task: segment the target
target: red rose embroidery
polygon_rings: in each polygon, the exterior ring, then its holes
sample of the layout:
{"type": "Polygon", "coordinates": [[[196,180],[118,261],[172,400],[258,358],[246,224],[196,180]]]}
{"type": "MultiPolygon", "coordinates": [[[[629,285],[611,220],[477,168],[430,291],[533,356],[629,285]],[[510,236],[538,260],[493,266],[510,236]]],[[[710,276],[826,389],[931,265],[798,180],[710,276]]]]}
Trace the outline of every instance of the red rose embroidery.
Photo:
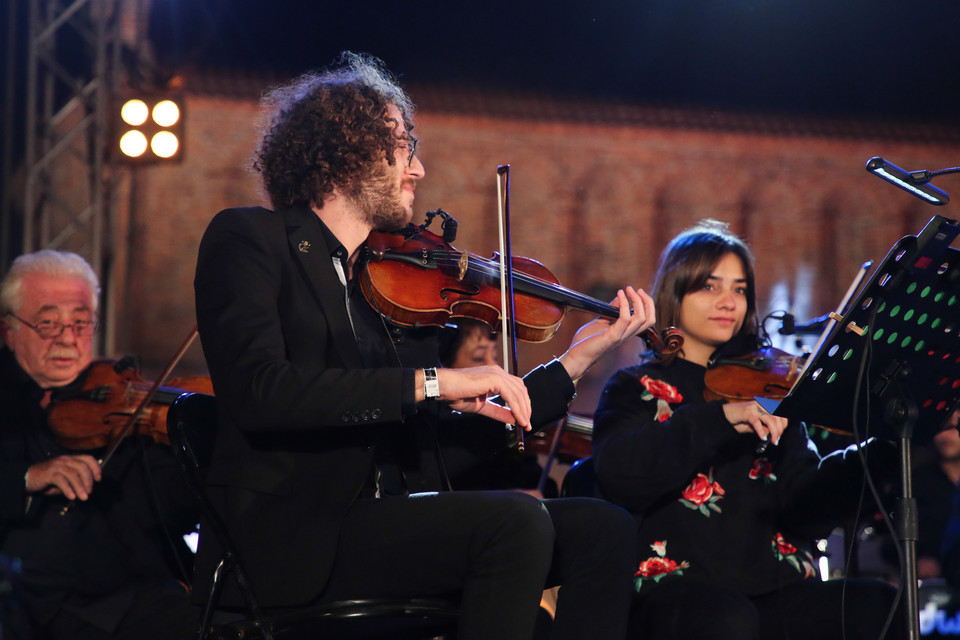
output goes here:
{"type": "Polygon", "coordinates": [[[669,558],[652,557],[643,561],[639,566],[639,568],[635,575],[649,578],[673,572],[677,569],[677,563],[669,558]]]}
{"type": "Polygon", "coordinates": [[[678,403],[682,401],[682,395],[678,393],[676,388],[660,380],[655,380],[644,374],[639,380],[644,388],[641,398],[646,401],[652,400],[656,400],[656,414],[654,419],[658,422],[666,422],[672,415],[673,411],[668,403],[678,403]]]}
{"type": "Polygon", "coordinates": [[[712,479],[713,468],[708,475],[699,473],[682,492],[680,502],[689,508],[697,510],[709,517],[711,510],[718,513],[722,512],[717,502],[721,500],[725,492],[722,486],[712,479]]]}
{"type": "Polygon", "coordinates": [[[664,400],[670,403],[677,403],[681,402],[683,398],[676,388],[660,380],[655,380],[645,375],[639,379],[645,389],[655,398],[664,400]]]}
{"type": "Polygon", "coordinates": [[[651,581],[658,582],[666,575],[683,575],[683,570],[690,566],[688,561],[677,562],[665,556],[667,540],[661,540],[653,543],[650,547],[657,554],[641,562],[634,576],[635,589],[639,591],[643,583],[651,581]]]}
{"type": "Polygon", "coordinates": [[[813,577],[816,573],[813,557],[807,551],[798,551],[797,547],[789,543],[785,540],[780,532],[777,532],[772,541],[772,549],[777,559],[786,562],[800,573],[806,578],[813,577]]]}
{"type": "Polygon", "coordinates": [[[683,497],[694,504],[698,506],[708,501],[714,492],[713,483],[703,474],[698,474],[696,478],[682,492],[683,497]]]}
{"type": "Polygon", "coordinates": [[[654,419],[658,422],[666,422],[672,415],[672,411],[667,402],[662,399],[657,399],[657,412],[654,419]]]}
{"type": "Polygon", "coordinates": [[[773,472],[773,466],[771,462],[765,458],[757,458],[754,462],[753,468],[750,470],[749,475],[750,479],[762,479],[766,482],[771,482],[776,480],[776,476],[773,472]]]}
{"type": "Polygon", "coordinates": [[[797,548],[793,545],[789,543],[783,538],[782,534],[778,532],[773,540],[780,555],[786,556],[794,554],[797,552],[797,548]]]}

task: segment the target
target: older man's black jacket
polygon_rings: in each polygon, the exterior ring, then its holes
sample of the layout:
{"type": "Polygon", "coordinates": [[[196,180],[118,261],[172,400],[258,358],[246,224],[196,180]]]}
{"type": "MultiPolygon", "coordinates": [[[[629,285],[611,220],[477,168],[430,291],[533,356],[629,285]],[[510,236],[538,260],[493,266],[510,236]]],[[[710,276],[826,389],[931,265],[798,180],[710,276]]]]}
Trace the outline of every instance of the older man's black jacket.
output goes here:
{"type": "MultiPolygon", "coordinates": [[[[61,496],[27,495],[24,476],[31,465],[74,452],[62,447],[47,426],[45,413],[39,404],[44,393],[20,367],[12,353],[5,347],[0,348],[0,546],[15,590],[4,612],[9,614],[12,608],[27,615],[32,625],[44,625],[62,608],[108,631],[119,622],[134,597],[130,585],[186,580],[190,567],[182,535],[194,527],[200,514],[168,446],[132,437],[123,442],[103,470],[103,479],[95,485],[88,502],[76,501],[64,512],[67,501],[61,496]]],[[[89,451],[95,458],[103,451],[89,451]]]]}

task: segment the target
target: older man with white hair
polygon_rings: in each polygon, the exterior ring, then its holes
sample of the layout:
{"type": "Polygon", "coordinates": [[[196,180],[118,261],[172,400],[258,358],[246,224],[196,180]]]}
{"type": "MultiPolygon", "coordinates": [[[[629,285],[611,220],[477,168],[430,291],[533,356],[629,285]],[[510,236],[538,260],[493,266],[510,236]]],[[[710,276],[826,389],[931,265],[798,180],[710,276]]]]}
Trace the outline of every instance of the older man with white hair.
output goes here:
{"type": "Polygon", "coordinates": [[[47,421],[47,408],[60,397],[82,387],[93,356],[93,339],[100,325],[97,316],[99,285],[97,276],[83,258],[73,253],[45,250],[17,257],[0,285],[0,332],[4,345],[0,350],[0,550],[14,571],[15,606],[4,606],[4,638],[34,637],[102,640],[109,638],[188,638],[198,617],[181,582],[189,577],[175,567],[184,550],[168,541],[180,539],[197,522],[196,510],[168,447],[133,436],[119,446],[109,465],[101,469],[97,451],[73,451],[61,444],[47,421]]]}

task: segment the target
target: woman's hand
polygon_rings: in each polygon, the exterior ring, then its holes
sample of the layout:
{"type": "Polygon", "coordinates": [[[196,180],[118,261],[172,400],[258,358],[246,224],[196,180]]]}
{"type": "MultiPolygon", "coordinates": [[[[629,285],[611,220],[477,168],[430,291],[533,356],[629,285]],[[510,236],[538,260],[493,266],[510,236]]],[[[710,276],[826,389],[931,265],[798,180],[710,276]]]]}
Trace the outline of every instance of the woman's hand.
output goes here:
{"type": "Polygon", "coordinates": [[[777,445],[788,423],[788,419],[770,414],[758,403],[754,401],[746,401],[723,404],[724,415],[738,433],[756,433],[761,440],[770,440],[772,444],[777,445]]]}
{"type": "Polygon", "coordinates": [[[637,335],[655,323],[655,312],[653,299],[645,292],[628,287],[624,290],[619,290],[611,304],[619,309],[619,317],[614,321],[604,318],[598,318],[580,328],[574,337],[570,348],[559,360],[573,380],[577,380],[602,357],[628,339],[637,335]]]}

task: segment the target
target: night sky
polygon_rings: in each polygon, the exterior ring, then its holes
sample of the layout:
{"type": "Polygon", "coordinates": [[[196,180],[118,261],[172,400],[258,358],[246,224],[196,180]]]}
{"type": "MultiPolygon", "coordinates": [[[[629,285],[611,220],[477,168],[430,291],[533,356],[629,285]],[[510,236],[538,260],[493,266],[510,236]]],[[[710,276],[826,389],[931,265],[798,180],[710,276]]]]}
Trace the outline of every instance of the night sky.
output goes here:
{"type": "Polygon", "coordinates": [[[498,0],[482,3],[451,0],[411,0],[405,3],[363,2],[338,3],[283,0],[153,0],[149,33],[162,67],[168,74],[194,67],[252,70],[258,73],[290,75],[327,64],[344,48],[379,55],[405,84],[440,84],[611,99],[643,104],[929,120],[960,123],[960,0],[594,0],[588,1],[498,0]]]}

